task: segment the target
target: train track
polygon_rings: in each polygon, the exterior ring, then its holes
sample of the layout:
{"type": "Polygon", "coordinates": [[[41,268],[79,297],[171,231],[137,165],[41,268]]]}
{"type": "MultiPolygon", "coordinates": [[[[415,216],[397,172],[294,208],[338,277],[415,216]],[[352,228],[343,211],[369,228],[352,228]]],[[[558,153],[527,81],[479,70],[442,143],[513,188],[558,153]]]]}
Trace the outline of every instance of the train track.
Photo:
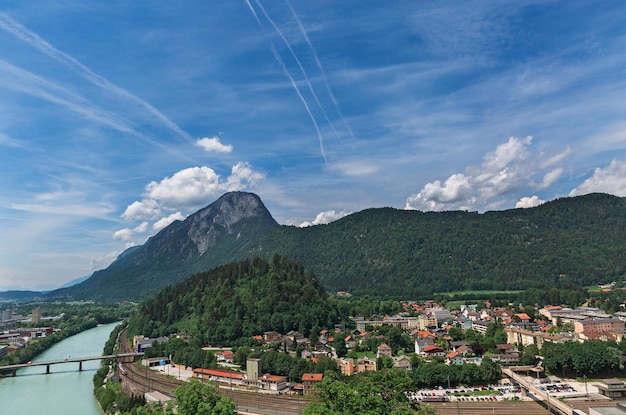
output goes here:
{"type": "Polygon", "coordinates": [[[530,401],[525,401],[509,402],[506,401],[502,402],[495,402],[491,403],[485,402],[457,402],[435,403],[427,404],[432,407],[437,415],[487,415],[491,414],[496,415],[549,415],[550,413],[538,403],[530,401]]]}

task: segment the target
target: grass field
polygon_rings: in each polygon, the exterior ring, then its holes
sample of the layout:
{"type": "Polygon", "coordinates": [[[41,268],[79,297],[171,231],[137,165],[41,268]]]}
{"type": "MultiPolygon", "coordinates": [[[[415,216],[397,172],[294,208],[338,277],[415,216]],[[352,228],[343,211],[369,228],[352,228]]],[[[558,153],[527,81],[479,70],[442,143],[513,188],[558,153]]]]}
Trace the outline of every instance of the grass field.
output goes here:
{"type": "Polygon", "coordinates": [[[510,290],[506,291],[500,290],[465,290],[463,291],[445,292],[435,293],[435,295],[439,295],[452,296],[457,295],[464,296],[462,295],[483,296],[486,298],[498,294],[518,294],[524,290],[510,290]]]}

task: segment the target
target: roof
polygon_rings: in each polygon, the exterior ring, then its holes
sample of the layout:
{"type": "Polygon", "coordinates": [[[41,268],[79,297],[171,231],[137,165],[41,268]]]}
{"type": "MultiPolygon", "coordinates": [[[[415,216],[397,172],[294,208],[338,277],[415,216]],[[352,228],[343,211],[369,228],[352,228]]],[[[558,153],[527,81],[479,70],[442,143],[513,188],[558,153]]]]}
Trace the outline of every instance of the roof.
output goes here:
{"type": "Polygon", "coordinates": [[[520,320],[529,320],[531,319],[529,315],[525,313],[519,313],[514,315],[520,318],[520,320]]]}
{"type": "Polygon", "coordinates": [[[304,373],[302,376],[302,381],[317,382],[322,381],[323,377],[323,374],[311,373],[304,373]]]}
{"type": "Polygon", "coordinates": [[[378,350],[391,350],[390,345],[389,347],[386,343],[382,343],[378,348],[378,350]]]}
{"type": "Polygon", "coordinates": [[[264,374],[260,379],[271,382],[281,382],[286,380],[286,378],[285,376],[266,374],[264,374]]]}
{"type": "Polygon", "coordinates": [[[442,351],[444,350],[440,347],[432,345],[433,346],[426,346],[423,350],[423,352],[431,352],[442,351]]]}
{"type": "Polygon", "coordinates": [[[218,369],[207,369],[197,368],[193,370],[193,373],[197,373],[207,375],[226,378],[237,379],[243,379],[245,373],[226,370],[218,369]]]}

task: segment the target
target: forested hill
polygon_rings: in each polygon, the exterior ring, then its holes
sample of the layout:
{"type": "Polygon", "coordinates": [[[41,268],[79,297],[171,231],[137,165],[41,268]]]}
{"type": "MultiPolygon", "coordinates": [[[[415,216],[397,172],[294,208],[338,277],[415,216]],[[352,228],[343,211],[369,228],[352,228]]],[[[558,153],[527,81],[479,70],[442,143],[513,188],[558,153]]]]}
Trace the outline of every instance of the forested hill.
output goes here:
{"type": "Polygon", "coordinates": [[[592,194],[578,197],[558,199],[535,208],[487,212],[483,214],[462,211],[440,212],[405,211],[388,208],[366,210],[351,215],[330,224],[301,229],[290,227],[276,228],[262,239],[262,252],[276,252],[302,263],[316,274],[330,290],[398,298],[418,298],[436,292],[495,289],[523,289],[542,284],[561,286],[572,284],[586,285],[622,279],[626,269],[626,199],[603,194],[592,194]]]}
{"type": "Polygon", "coordinates": [[[143,334],[154,337],[180,332],[190,333],[202,343],[219,344],[231,344],[238,340],[273,330],[285,333],[295,329],[308,336],[313,328],[316,332],[322,327],[330,327],[337,322],[337,313],[327,300],[326,293],[313,273],[306,272],[301,265],[276,255],[269,261],[260,258],[224,265],[207,272],[198,274],[175,286],[168,287],[143,304],[139,312],[130,322],[131,334],[143,334]]]}
{"type": "Polygon", "coordinates": [[[348,216],[329,224],[302,228],[277,225],[256,194],[236,192],[227,194],[211,205],[181,222],[175,222],[146,243],[79,285],[52,293],[57,297],[80,299],[117,300],[145,299],[167,286],[225,263],[258,256],[268,259],[277,254],[298,262],[314,272],[328,290],[395,298],[425,298],[434,292],[485,289],[524,289],[542,284],[562,287],[573,284],[586,285],[623,279],[626,268],[626,199],[604,194],[595,194],[555,200],[534,208],[479,213],[458,211],[444,212],[423,212],[384,208],[368,209],[348,216]]]}

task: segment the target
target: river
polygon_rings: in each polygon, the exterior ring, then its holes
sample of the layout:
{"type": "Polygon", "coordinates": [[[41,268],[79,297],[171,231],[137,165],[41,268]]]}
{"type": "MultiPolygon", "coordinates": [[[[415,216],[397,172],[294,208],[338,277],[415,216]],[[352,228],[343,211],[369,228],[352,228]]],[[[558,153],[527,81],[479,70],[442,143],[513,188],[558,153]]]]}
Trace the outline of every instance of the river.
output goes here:
{"type": "MultiPolygon", "coordinates": [[[[24,368],[19,370],[16,377],[11,377],[0,379],[0,414],[47,415],[66,415],[70,414],[91,415],[103,415],[93,395],[93,377],[100,365],[100,360],[83,362],[83,372],[78,372],[78,363],[66,363],[50,366],[51,374],[45,375],[46,366],[24,368]]],[[[48,361],[73,357],[84,357],[101,355],[106,341],[112,331],[118,323],[112,323],[88,330],[66,339],[56,344],[38,356],[34,361],[48,361]]]]}

